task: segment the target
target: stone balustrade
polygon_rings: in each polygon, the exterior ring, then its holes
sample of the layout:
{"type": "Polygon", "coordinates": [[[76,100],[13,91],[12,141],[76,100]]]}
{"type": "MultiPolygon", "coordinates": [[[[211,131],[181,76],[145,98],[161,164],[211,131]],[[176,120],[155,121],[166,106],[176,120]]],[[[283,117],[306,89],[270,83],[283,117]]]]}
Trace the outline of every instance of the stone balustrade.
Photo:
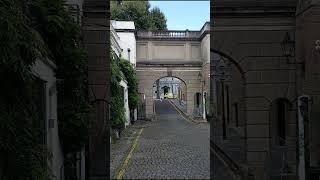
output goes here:
{"type": "Polygon", "coordinates": [[[199,31],[181,31],[173,30],[171,31],[137,31],[136,36],[139,38],[200,38],[201,34],[201,32],[199,31]]]}

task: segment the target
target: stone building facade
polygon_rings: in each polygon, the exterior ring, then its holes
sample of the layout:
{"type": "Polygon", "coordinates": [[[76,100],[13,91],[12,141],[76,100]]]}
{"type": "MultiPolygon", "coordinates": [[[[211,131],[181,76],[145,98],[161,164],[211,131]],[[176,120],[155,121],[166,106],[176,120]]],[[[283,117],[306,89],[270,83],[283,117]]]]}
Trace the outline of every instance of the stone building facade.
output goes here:
{"type": "Polygon", "coordinates": [[[145,105],[145,117],[148,118],[152,118],[154,114],[153,86],[156,81],[164,77],[174,77],[179,79],[186,84],[186,98],[187,114],[190,116],[202,116],[204,99],[209,97],[209,80],[210,44],[209,23],[206,23],[200,31],[156,31],[152,32],[136,31],[137,47],[137,71],[139,88],[139,92],[142,98],[141,99],[145,105]],[[196,98],[201,99],[201,105],[198,106],[194,103],[196,98]]]}
{"type": "Polygon", "coordinates": [[[282,176],[291,179],[311,179],[311,169],[319,166],[319,134],[317,130],[319,110],[319,72],[319,53],[316,49],[316,40],[320,38],[319,2],[313,1],[279,0],[247,1],[242,2],[230,0],[212,1],[211,13],[212,21],[211,27],[212,31],[211,46],[211,71],[212,97],[211,101],[214,114],[211,125],[211,140],[216,142],[239,166],[250,172],[255,179],[276,179],[282,176]],[[308,95],[307,109],[302,109],[300,99],[302,95],[308,95]],[[233,149],[228,149],[227,144],[236,140],[233,149]],[[296,145],[302,142],[306,144],[305,148],[296,145]],[[308,115],[301,119],[302,110],[308,115]],[[242,158],[236,157],[240,155],[235,151],[241,151],[242,158]],[[307,138],[301,140],[301,133],[307,138]],[[299,155],[302,151],[306,156],[299,155]]]}

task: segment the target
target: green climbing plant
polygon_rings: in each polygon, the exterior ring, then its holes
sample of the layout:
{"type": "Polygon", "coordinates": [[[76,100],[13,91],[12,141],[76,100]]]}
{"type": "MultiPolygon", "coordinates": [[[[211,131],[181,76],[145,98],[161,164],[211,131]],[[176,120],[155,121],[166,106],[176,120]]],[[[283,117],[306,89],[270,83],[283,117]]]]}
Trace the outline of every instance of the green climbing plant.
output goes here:
{"type": "Polygon", "coordinates": [[[122,72],[128,84],[128,95],[129,107],[130,109],[134,109],[137,107],[138,103],[138,87],[137,76],[136,71],[134,67],[129,61],[125,59],[121,59],[120,64],[119,63],[122,72]]]}
{"type": "Polygon", "coordinates": [[[87,59],[85,51],[81,47],[81,38],[80,28],[67,11],[63,0],[0,0],[0,78],[2,85],[0,99],[0,169],[2,173],[0,179],[29,180],[39,179],[44,180],[52,178],[47,162],[51,155],[47,149],[44,134],[43,118],[40,93],[41,87],[34,75],[32,68],[38,60],[50,59],[57,65],[56,76],[59,80],[57,87],[58,93],[58,113],[59,137],[62,143],[65,155],[79,151],[83,147],[87,140],[92,108],[89,102],[87,92],[87,59]]]}
{"type": "Polygon", "coordinates": [[[123,129],[125,122],[125,112],[123,100],[123,95],[122,88],[120,85],[121,80],[125,78],[119,66],[119,60],[112,50],[110,50],[111,60],[111,128],[114,129],[119,129],[119,130],[123,129]]]}

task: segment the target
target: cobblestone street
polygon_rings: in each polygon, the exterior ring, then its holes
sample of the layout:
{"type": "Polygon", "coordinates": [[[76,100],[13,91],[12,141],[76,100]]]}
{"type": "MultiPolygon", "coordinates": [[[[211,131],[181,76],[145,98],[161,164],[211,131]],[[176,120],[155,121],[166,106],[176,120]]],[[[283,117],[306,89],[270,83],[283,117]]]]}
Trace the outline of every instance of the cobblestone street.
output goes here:
{"type": "MultiPolygon", "coordinates": [[[[157,179],[210,179],[210,164],[209,131],[209,123],[194,124],[187,121],[181,116],[167,100],[162,101],[156,101],[156,107],[157,119],[148,126],[144,128],[143,132],[138,140],[137,146],[133,152],[130,160],[124,174],[124,179],[144,179],[148,178],[157,179]]],[[[120,168],[113,168],[116,169],[114,173],[118,174],[124,161],[124,160],[119,164],[110,166],[120,166],[120,168]]],[[[114,148],[112,148],[111,158],[117,157],[117,153],[114,148]]],[[[113,177],[118,176],[114,174],[113,177]]]]}

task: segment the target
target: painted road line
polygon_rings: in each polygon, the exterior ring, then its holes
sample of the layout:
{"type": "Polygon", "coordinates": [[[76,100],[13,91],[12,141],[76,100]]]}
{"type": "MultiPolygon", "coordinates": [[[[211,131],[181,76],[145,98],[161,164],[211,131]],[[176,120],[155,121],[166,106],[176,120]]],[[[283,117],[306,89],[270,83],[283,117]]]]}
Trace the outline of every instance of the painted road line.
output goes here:
{"type": "Polygon", "coordinates": [[[123,165],[116,179],[122,179],[128,166],[129,161],[131,158],[134,150],[137,145],[138,141],[138,140],[140,137],[142,133],[144,128],[141,128],[138,135],[135,140],[130,150],[129,154],[128,154],[126,159],[125,160],[123,165]]]}
{"type": "Polygon", "coordinates": [[[175,109],[184,119],[190,123],[195,124],[195,123],[191,121],[182,114],[182,112],[180,112],[180,110],[175,106],[171,100],[169,100],[169,102],[175,109]]]}

